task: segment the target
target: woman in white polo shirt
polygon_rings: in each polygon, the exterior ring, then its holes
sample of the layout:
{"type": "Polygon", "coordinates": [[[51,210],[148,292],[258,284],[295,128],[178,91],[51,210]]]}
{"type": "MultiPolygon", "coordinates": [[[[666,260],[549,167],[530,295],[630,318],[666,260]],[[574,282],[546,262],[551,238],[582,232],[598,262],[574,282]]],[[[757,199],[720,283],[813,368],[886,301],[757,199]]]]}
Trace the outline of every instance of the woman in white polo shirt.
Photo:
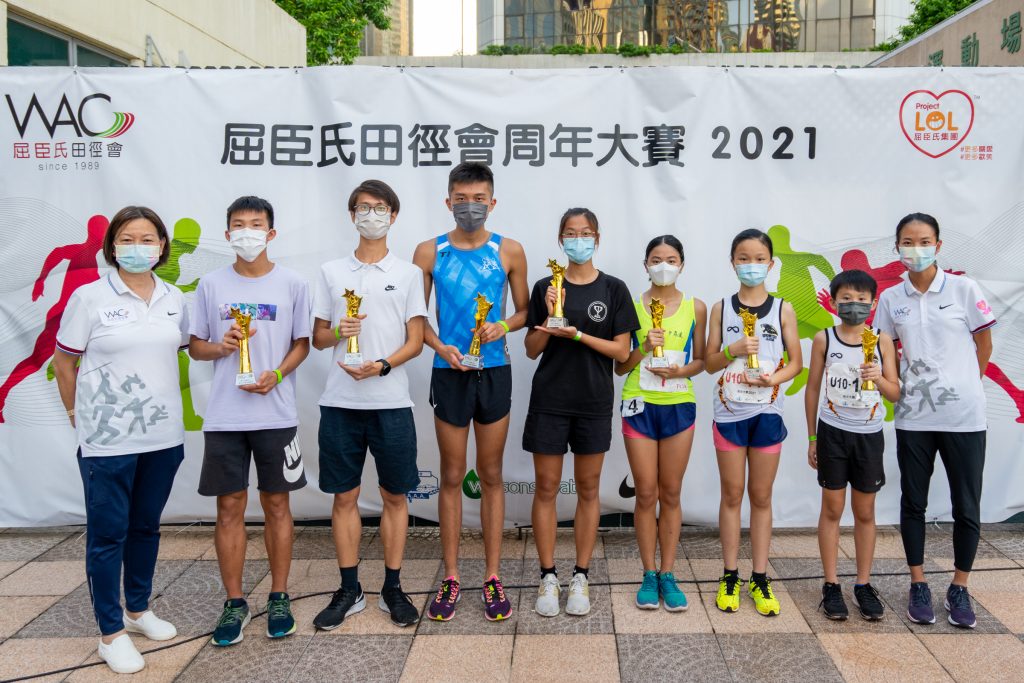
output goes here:
{"type": "Polygon", "coordinates": [[[112,269],[105,277],[76,289],[64,311],[57,337],[54,365],[60,396],[77,435],[79,467],[83,482],[86,513],[86,570],[96,619],[100,629],[99,656],[117,673],[133,673],[146,665],[125,631],[140,633],[153,640],[167,640],[176,636],[175,626],[156,617],[148,607],[158,551],[160,517],[171,490],[174,476],[184,457],[182,411],[178,377],[178,352],[188,341],[188,313],[182,293],[155,276],[152,270],[167,261],[170,243],[164,223],[151,209],[129,205],[114,215],[103,241],[103,255],[112,269]],[[121,607],[122,569],[125,606],[121,607]]]}
{"type": "Polygon", "coordinates": [[[971,629],[977,623],[966,586],[979,543],[981,491],[986,439],[986,402],[981,380],[992,352],[991,328],[997,321],[979,286],[969,278],[946,273],[935,263],[942,244],[937,220],[928,214],[912,213],[898,222],[895,241],[908,272],[905,282],[885,290],[880,297],[874,323],[900,343],[902,350],[900,365],[902,395],[894,410],[902,493],[900,528],[911,576],[907,615],[914,623],[929,624],[935,623],[931,594],[924,577],[925,517],[930,482],[937,452],[946,471],[952,498],[954,561],[955,573],[944,602],[950,624],[971,629]]]}

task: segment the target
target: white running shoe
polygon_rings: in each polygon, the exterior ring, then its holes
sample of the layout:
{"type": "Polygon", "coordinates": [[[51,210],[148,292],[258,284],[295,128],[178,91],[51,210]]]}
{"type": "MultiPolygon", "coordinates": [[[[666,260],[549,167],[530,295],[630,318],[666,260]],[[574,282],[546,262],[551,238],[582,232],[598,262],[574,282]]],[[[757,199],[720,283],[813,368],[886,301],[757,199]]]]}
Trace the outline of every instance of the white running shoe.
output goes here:
{"type": "Polygon", "coordinates": [[[589,583],[586,575],[579,573],[573,575],[569,585],[569,594],[566,606],[566,613],[571,615],[580,616],[588,614],[591,608],[589,596],[589,583]]]}
{"type": "Polygon", "coordinates": [[[130,617],[126,612],[123,616],[124,628],[130,633],[139,633],[151,640],[162,641],[173,639],[177,634],[175,626],[168,622],[157,617],[151,610],[147,610],[137,620],[130,617]]]}
{"type": "Polygon", "coordinates": [[[142,670],[145,666],[145,662],[142,656],[137,650],[127,633],[115,638],[111,644],[105,644],[101,639],[98,646],[98,656],[106,662],[111,670],[120,674],[130,674],[142,670]]]}
{"type": "Polygon", "coordinates": [[[553,617],[558,615],[560,611],[559,599],[560,593],[560,586],[556,575],[552,573],[548,573],[543,576],[539,587],[535,610],[539,614],[546,617],[553,617]]]}

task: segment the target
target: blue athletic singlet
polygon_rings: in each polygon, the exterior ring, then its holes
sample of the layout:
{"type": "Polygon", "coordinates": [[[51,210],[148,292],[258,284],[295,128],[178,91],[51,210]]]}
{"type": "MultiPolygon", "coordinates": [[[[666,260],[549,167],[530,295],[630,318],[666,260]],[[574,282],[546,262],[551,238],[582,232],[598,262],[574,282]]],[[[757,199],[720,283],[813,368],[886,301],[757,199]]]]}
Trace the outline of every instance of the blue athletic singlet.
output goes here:
{"type": "MultiPolygon", "coordinates": [[[[476,308],[475,298],[479,292],[494,304],[486,318],[488,322],[496,322],[504,318],[507,289],[507,275],[502,265],[500,255],[501,236],[493,233],[488,242],[474,250],[457,249],[450,244],[446,235],[439,236],[436,241],[435,261],[432,273],[435,294],[439,337],[443,343],[457,347],[463,354],[467,353],[471,342],[476,308]]],[[[481,345],[484,368],[492,368],[509,364],[510,360],[505,339],[481,345]]],[[[433,368],[450,368],[448,361],[435,353],[433,368]]]]}

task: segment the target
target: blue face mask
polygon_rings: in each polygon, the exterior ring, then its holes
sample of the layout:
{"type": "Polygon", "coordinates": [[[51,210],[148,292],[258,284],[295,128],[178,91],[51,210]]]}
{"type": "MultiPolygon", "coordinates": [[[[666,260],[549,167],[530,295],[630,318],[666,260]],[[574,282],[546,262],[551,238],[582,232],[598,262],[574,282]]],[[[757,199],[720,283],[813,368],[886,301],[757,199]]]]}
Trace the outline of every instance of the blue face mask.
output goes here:
{"type": "Polygon", "coordinates": [[[742,284],[753,287],[762,284],[766,278],[769,268],[769,264],[763,263],[749,263],[745,264],[739,264],[735,266],[736,273],[738,278],[742,284]]]}
{"type": "Polygon", "coordinates": [[[159,260],[161,249],[159,245],[134,244],[117,244],[115,248],[115,257],[121,269],[131,273],[142,273],[151,270],[159,260]]]}
{"type": "Polygon", "coordinates": [[[936,261],[936,247],[933,245],[929,246],[905,246],[899,248],[900,258],[901,262],[912,272],[921,272],[931,267],[936,261]]]}
{"type": "Polygon", "coordinates": [[[592,237],[563,238],[562,245],[563,251],[572,262],[578,264],[582,264],[591,260],[596,248],[596,239],[592,237]]]}

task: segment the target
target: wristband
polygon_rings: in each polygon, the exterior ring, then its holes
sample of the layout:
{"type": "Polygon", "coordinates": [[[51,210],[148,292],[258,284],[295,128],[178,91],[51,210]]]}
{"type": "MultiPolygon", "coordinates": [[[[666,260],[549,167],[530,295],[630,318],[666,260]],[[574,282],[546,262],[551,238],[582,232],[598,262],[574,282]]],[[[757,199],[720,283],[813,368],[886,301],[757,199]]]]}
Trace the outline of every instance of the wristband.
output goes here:
{"type": "Polygon", "coordinates": [[[576,335],[572,339],[577,342],[581,341],[582,337],[582,332],[577,331],[576,335]]]}
{"type": "Polygon", "coordinates": [[[339,342],[342,339],[340,331],[340,325],[334,328],[333,331],[336,338],[339,342]]]}
{"type": "Polygon", "coordinates": [[[808,437],[808,441],[811,442],[816,442],[817,440],[817,436],[815,435],[809,435],[808,437]]]}
{"type": "Polygon", "coordinates": [[[510,330],[509,326],[505,320],[499,320],[498,323],[504,330],[508,334],[510,330]]]}
{"type": "Polygon", "coordinates": [[[727,359],[727,360],[731,361],[735,360],[735,358],[731,353],[728,345],[727,345],[723,347],[723,353],[727,359]]]}
{"type": "Polygon", "coordinates": [[[273,371],[277,378],[277,383],[280,384],[283,380],[283,376],[282,372],[278,369],[276,369],[273,371]]]}
{"type": "Polygon", "coordinates": [[[66,413],[69,418],[75,416],[75,410],[73,409],[69,409],[71,410],[66,410],[66,413]]]}

